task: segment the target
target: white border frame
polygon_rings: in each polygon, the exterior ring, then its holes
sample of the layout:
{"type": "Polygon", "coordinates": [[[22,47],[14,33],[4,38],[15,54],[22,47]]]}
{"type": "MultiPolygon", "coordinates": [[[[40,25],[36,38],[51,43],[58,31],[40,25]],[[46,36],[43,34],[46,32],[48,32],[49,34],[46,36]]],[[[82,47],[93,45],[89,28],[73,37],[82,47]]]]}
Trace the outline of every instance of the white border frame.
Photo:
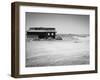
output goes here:
{"type": "Polygon", "coordinates": [[[84,71],[95,70],[95,10],[80,9],[66,8],[56,8],[52,7],[54,8],[50,7],[41,7],[33,6],[35,7],[31,6],[20,6],[19,9],[20,14],[19,19],[20,22],[19,27],[20,33],[19,38],[20,36],[19,40],[20,38],[19,49],[20,49],[19,54],[19,61],[20,59],[19,64],[20,65],[19,67],[20,71],[19,69],[19,74],[33,74],[48,73],[63,72],[71,72],[80,71],[84,71]],[[47,67],[29,67],[29,68],[27,67],[26,69],[25,64],[25,12],[35,12],[48,13],[52,13],[65,14],[69,14],[84,15],[90,15],[90,64],[88,65],[79,65],[67,66],[63,66],[47,67]]]}

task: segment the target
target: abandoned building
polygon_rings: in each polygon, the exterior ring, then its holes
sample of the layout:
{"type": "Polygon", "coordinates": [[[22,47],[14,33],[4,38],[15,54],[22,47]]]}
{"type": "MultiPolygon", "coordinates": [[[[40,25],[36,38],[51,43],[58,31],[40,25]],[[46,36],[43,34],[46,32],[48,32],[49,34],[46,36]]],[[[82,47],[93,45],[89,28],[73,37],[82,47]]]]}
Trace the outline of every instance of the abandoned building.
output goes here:
{"type": "Polygon", "coordinates": [[[27,37],[30,37],[34,39],[55,39],[56,32],[55,28],[51,28],[37,27],[32,28],[34,27],[30,28],[29,29],[27,32],[27,37]]]}

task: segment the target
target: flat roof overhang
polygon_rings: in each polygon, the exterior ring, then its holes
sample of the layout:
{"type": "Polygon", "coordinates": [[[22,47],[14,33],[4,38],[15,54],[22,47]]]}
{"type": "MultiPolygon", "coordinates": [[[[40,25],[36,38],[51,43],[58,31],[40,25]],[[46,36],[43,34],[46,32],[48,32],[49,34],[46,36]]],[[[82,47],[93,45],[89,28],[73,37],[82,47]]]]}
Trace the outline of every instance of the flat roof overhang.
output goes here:
{"type": "Polygon", "coordinates": [[[30,31],[26,31],[29,32],[57,32],[54,30],[28,30],[30,31]]]}

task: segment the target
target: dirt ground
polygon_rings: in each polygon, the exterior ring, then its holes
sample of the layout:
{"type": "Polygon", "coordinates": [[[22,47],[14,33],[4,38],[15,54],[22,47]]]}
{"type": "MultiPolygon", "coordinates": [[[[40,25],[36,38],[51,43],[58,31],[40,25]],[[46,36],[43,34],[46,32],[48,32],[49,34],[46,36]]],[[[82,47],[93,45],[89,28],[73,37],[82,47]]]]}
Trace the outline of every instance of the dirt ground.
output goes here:
{"type": "Polygon", "coordinates": [[[26,41],[26,67],[34,67],[49,66],[56,66],[71,65],[84,65],[89,64],[89,38],[81,38],[77,41],[72,41],[60,40],[44,41],[36,41],[30,40],[26,41]]]}

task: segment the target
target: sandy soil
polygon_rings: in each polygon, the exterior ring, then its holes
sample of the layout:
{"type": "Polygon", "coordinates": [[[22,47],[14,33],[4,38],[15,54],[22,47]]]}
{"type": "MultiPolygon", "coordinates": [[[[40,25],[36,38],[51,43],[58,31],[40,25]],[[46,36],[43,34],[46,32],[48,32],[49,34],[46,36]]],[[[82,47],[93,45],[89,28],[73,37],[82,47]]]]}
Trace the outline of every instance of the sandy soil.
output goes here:
{"type": "Polygon", "coordinates": [[[26,67],[34,67],[49,66],[55,66],[70,65],[84,65],[89,64],[89,38],[85,37],[87,38],[79,38],[79,40],[75,41],[74,40],[70,41],[62,40],[44,41],[38,41],[26,40],[26,67]]]}

